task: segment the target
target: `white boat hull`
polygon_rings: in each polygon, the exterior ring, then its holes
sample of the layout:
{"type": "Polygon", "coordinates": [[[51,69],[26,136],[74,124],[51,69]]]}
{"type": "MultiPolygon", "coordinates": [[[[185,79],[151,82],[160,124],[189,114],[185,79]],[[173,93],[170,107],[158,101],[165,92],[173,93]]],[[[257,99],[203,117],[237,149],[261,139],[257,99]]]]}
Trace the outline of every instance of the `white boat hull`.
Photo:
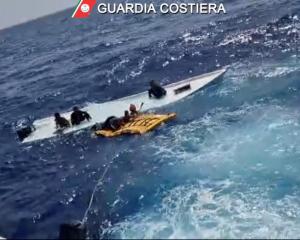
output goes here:
{"type": "MultiPolygon", "coordinates": [[[[148,92],[144,92],[134,95],[104,103],[96,103],[90,104],[81,110],[88,112],[93,119],[89,122],[85,122],[78,126],[72,127],[64,131],[64,134],[73,132],[90,127],[97,122],[103,122],[110,116],[122,116],[127,108],[128,109],[130,104],[134,104],[138,106],[142,103],[144,103],[143,107],[143,111],[160,107],[176,102],[194,93],[213,81],[225,73],[227,69],[222,67],[222,69],[209,73],[187,79],[165,86],[164,87],[168,93],[164,98],[160,99],[148,98],[148,92]],[[176,94],[175,90],[183,88],[182,92],[176,94]]],[[[34,141],[51,138],[56,136],[56,131],[54,117],[46,118],[34,121],[33,125],[36,129],[31,135],[24,139],[23,143],[33,142],[34,141]]],[[[71,112],[68,112],[60,115],[68,119],[70,118],[71,112]]]]}

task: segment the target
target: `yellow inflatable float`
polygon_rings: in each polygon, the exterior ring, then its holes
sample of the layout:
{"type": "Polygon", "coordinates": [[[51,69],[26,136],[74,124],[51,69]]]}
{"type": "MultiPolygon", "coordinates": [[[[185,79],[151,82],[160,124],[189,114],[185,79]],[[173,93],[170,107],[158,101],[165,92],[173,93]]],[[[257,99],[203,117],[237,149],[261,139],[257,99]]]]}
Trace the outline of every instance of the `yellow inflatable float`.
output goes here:
{"type": "Polygon", "coordinates": [[[171,113],[169,114],[160,115],[156,114],[143,114],[136,117],[116,131],[108,130],[100,130],[95,132],[97,136],[112,137],[114,137],[126,134],[143,134],[149,132],[163,123],[173,119],[176,117],[176,113],[171,113]]]}

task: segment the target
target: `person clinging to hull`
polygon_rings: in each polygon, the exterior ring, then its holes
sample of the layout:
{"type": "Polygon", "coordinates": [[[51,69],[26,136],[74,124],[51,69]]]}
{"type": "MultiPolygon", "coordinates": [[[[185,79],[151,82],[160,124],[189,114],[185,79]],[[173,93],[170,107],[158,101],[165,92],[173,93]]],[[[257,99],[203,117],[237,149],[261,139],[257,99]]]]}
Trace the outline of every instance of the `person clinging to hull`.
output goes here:
{"type": "Polygon", "coordinates": [[[155,98],[159,99],[163,97],[167,94],[166,90],[162,87],[161,88],[160,84],[153,80],[150,83],[150,89],[148,91],[149,98],[155,97],[155,98]]]}
{"type": "Polygon", "coordinates": [[[54,114],[56,127],[58,129],[62,129],[70,127],[70,123],[69,122],[66,118],[62,117],[61,116],[59,113],[56,113],[54,114]]]}
{"type": "Polygon", "coordinates": [[[89,121],[92,119],[90,115],[87,112],[79,110],[78,106],[73,108],[73,113],[71,115],[71,123],[73,126],[78,125],[82,122],[86,120],[89,121]]]}

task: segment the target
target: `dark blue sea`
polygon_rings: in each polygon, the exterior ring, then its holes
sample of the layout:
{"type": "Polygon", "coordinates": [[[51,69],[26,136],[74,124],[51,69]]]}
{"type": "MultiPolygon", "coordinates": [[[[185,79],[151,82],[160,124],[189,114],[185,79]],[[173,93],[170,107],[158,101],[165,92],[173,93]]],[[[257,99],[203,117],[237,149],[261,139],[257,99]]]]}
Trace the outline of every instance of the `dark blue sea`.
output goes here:
{"type": "Polygon", "coordinates": [[[87,215],[87,224],[90,238],[300,238],[300,43],[300,2],[289,0],[265,0],[255,1],[223,0],[228,14],[212,15],[189,14],[177,15],[146,14],[134,15],[102,15],[94,13],[90,19],[76,20],[71,18],[72,9],[5,30],[0,32],[0,235],[10,238],[30,239],[35,238],[57,238],[60,223],[83,219],[94,191],[94,197],[87,215]],[[156,111],[177,112],[177,119],[143,136],[126,136],[113,139],[91,138],[89,130],[28,144],[20,144],[15,133],[17,123],[28,118],[38,119],[69,110],[75,105],[82,107],[90,103],[101,103],[147,90],[149,80],[154,79],[166,84],[218,69],[226,64],[231,66],[222,79],[184,100],[156,111]]]}

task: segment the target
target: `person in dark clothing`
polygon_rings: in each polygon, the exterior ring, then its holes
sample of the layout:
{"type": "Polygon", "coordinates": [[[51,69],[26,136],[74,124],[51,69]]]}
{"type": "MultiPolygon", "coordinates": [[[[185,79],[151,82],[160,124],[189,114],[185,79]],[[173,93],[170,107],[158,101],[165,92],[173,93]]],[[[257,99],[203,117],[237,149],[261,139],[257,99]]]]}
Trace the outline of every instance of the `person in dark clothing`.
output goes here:
{"type": "Polygon", "coordinates": [[[104,123],[102,125],[102,129],[105,130],[110,130],[115,131],[119,129],[121,127],[122,123],[122,118],[118,118],[114,116],[110,116],[112,117],[108,117],[104,123]]]}
{"type": "Polygon", "coordinates": [[[33,123],[35,121],[30,117],[26,118],[28,119],[23,119],[19,122],[17,123],[16,130],[17,135],[20,141],[23,142],[23,140],[30,136],[36,129],[33,123]]]}
{"type": "Polygon", "coordinates": [[[111,129],[110,124],[110,122],[111,120],[117,118],[115,116],[111,116],[107,118],[102,124],[102,129],[105,130],[110,130],[111,129]]]}
{"type": "Polygon", "coordinates": [[[114,131],[118,130],[121,126],[127,123],[131,120],[131,115],[130,117],[129,111],[126,110],[124,113],[124,116],[120,118],[118,118],[114,116],[108,117],[105,122],[101,123],[97,123],[92,126],[91,129],[91,130],[95,132],[95,131],[102,130],[110,130],[114,131]]]}
{"type": "Polygon", "coordinates": [[[78,125],[82,122],[86,120],[89,121],[91,120],[91,117],[87,112],[79,110],[78,106],[73,108],[73,113],[71,115],[71,122],[74,127],[74,125],[78,125]]]}
{"type": "Polygon", "coordinates": [[[150,83],[150,87],[152,87],[148,90],[149,98],[151,98],[153,96],[158,99],[159,99],[166,95],[166,93],[167,93],[165,89],[158,84],[158,83],[153,80],[150,83]]]}
{"type": "Polygon", "coordinates": [[[95,132],[101,130],[103,130],[103,123],[96,123],[91,127],[91,131],[95,132]]]}
{"type": "Polygon", "coordinates": [[[21,142],[26,138],[34,131],[35,131],[35,128],[32,126],[26,126],[28,127],[24,127],[21,129],[17,130],[17,134],[19,139],[21,142]]]}
{"type": "Polygon", "coordinates": [[[126,110],[124,113],[124,115],[122,119],[123,123],[124,124],[128,123],[131,119],[131,115],[130,117],[129,111],[126,110]]]}
{"type": "Polygon", "coordinates": [[[55,119],[56,127],[58,129],[62,128],[66,128],[70,127],[70,123],[69,122],[66,118],[62,117],[61,117],[59,113],[55,113],[54,115],[55,119]]]}

